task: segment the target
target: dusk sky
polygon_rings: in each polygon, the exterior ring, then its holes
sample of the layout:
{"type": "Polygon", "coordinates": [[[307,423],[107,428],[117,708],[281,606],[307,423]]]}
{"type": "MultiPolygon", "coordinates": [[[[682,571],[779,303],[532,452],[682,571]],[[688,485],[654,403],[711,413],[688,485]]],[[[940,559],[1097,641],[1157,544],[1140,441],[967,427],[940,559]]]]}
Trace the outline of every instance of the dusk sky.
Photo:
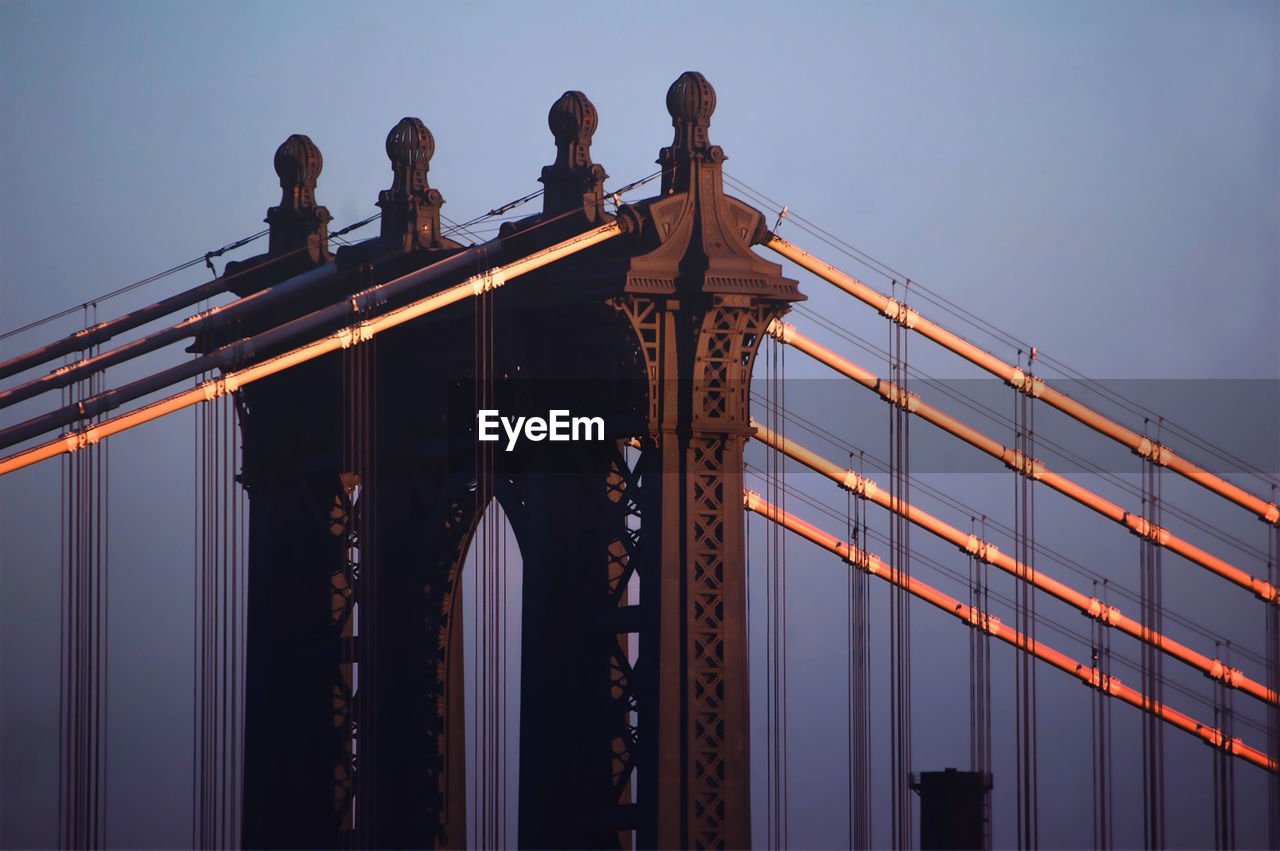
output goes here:
{"type": "MultiPolygon", "coordinates": [[[[1280,5],[1273,2],[386,3],[0,2],[0,335],[256,233],[280,192],[271,156],[290,133],[308,134],[325,156],[316,196],[339,228],[374,214],[377,193],[391,184],[383,139],[401,116],[421,117],[436,138],[429,182],[445,196],[444,216],[460,223],[532,191],[555,151],[545,114],[562,91],[583,90],[600,113],[592,151],[613,189],[653,173],[658,149],[672,139],[664,92],[683,70],[700,70],[718,94],[709,136],[727,153],[728,191],[760,207],[771,225],[780,210],[745,196],[744,185],[1090,379],[1250,379],[1254,426],[1172,392],[1170,416],[1279,477],[1280,343],[1280,5]]],[[[188,412],[112,439],[108,842],[115,847],[178,847],[190,841],[190,771],[193,415],[188,412]]],[[[0,479],[0,847],[36,847],[57,842],[59,462],[51,461],[0,479]]],[[[791,840],[794,847],[835,847],[845,843],[844,566],[800,541],[791,542],[791,840]]],[[[1041,843],[1048,847],[1090,844],[1089,691],[1055,671],[1041,672],[1041,843]]],[[[968,766],[967,630],[920,606],[915,628],[916,771],[968,766]]],[[[1137,590],[1137,540],[1056,496],[1044,496],[1037,524],[1045,543],[1137,590]]],[[[1167,605],[1261,654],[1262,603],[1168,554],[1167,605]]],[[[1209,750],[1181,732],[1169,730],[1169,843],[1193,848],[1213,843],[1209,750]]],[[[969,513],[1008,511],[1011,475],[979,465],[923,478],[967,505],[948,519],[967,528],[969,513]]],[[[866,391],[828,381],[802,413],[855,447],[882,442],[887,415],[875,408],[876,437],[857,433],[841,413],[866,391]]],[[[810,309],[884,346],[884,320],[794,267],[810,309]]],[[[1170,482],[1168,498],[1266,555],[1266,527],[1242,511],[1170,482]]],[[[1236,769],[1239,843],[1266,845],[1265,774],[1243,764],[1236,769]]],[[[200,265],[96,306],[98,322],[209,279],[200,265]]],[[[886,292],[891,281],[784,220],[778,233],[886,292]]],[[[1117,776],[1141,787],[1137,711],[1118,705],[1117,776]]],[[[0,340],[0,361],[83,327],[85,310],[0,340]]],[[[1013,845],[1012,746],[996,760],[996,846],[1013,845]]],[[[913,340],[913,363],[936,378],[976,378],[974,369],[913,340]]],[[[1011,361],[1018,347],[994,340],[922,301],[919,309],[1011,361]]],[[[1012,656],[997,651],[996,665],[1008,670],[996,730],[1012,737],[1012,656]]],[[[1116,826],[1118,844],[1141,844],[1141,793],[1126,792],[1132,819],[1116,826]]],[[[763,668],[752,665],[754,748],[763,749],[763,668]]],[[[765,844],[763,759],[754,762],[756,844],[765,844]]],[[[794,480],[844,514],[845,494],[797,473],[794,480]]],[[[790,352],[787,377],[829,377],[790,352]]],[[[37,413],[40,404],[0,411],[0,428],[37,413]]],[[[1208,696],[1209,681],[1181,670],[1169,675],[1208,696]]],[[[1058,620],[1087,636],[1088,622],[1063,608],[1058,620]]],[[[1086,660],[1088,651],[1048,632],[1045,640],[1086,660]]],[[[796,502],[796,510],[839,534],[843,527],[796,502]]],[[[842,353],[882,371],[884,364],[841,342],[842,353]]],[[[953,547],[925,551],[965,572],[953,547]]],[[[796,327],[837,345],[801,313],[796,327]]],[[[1262,748],[1263,734],[1239,724],[1236,734],[1262,748]]],[[[752,653],[764,648],[763,625],[752,620],[752,653]]],[[[1238,553],[1252,574],[1266,576],[1266,563],[1238,553]]],[[[1137,473],[1137,461],[1121,452],[1117,473],[1137,473]]],[[[1236,696],[1237,709],[1260,720],[1250,697],[1236,696]]],[[[1212,720],[1211,709],[1182,699],[1188,712],[1212,720]]],[[[264,240],[216,263],[266,250],[264,240]]],[[[876,826],[877,842],[888,843],[888,814],[876,826]]],[[[1256,477],[1239,482],[1274,501],[1256,477]]],[[[176,347],[151,364],[187,357],[176,347]]],[[[752,605],[764,605],[757,574],[752,605]]]]}

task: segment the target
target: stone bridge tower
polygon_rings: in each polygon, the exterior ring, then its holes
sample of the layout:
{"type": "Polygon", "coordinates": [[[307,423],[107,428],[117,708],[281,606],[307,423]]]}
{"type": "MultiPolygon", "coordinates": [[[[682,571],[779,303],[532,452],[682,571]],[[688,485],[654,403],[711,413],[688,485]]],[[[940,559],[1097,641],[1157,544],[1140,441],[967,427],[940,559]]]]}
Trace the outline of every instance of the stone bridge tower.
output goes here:
{"type": "MultiPolygon", "coordinates": [[[[238,402],[245,439],[244,480],[251,503],[245,827],[246,846],[462,847],[465,839],[460,572],[484,508],[497,499],[511,521],[523,562],[519,840],[523,847],[602,848],[625,846],[633,829],[640,847],[744,847],[750,845],[748,682],[742,467],[753,359],[767,324],[801,297],[795,283],[750,250],[766,233],[762,214],[722,190],[723,151],[707,137],[716,94],[702,75],[687,71],[667,91],[675,138],[660,153],[660,195],[617,210],[624,234],[464,305],[424,317],[359,345],[242,389],[238,402]],[[509,453],[477,441],[476,412],[482,405],[521,415],[560,409],[605,418],[605,441],[574,443],[525,442],[509,453]],[[638,575],[639,599],[627,597],[632,574],[638,575]]],[[[327,213],[314,200],[321,155],[307,137],[291,136],[276,156],[285,201],[270,211],[270,253],[227,269],[241,294],[332,263],[335,271],[268,322],[280,322],[463,251],[440,233],[441,194],[426,182],[435,143],[423,122],[405,118],[386,139],[394,181],[379,197],[382,232],[377,238],[327,254],[327,213]]],[[[499,239],[457,271],[456,280],[605,222],[604,169],[590,160],[597,110],[582,93],[567,91],[548,115],[558,155],[543,171],[543,213],[504,227],[499,239]]]]}

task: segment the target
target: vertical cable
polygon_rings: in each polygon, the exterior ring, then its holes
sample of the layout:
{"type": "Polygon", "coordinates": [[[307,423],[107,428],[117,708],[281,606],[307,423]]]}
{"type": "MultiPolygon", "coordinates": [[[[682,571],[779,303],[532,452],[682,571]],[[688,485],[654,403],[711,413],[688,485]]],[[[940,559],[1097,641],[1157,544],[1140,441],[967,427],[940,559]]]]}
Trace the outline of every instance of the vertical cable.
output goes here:
{"type": "MultiPolygon", "coordinates": [[[[1023,684],[1022,698],[1023,748],[1023,777],[1025,804],[1024,824],[1027,847],[1038,848],[1038,750],[1037,727],[1037,667],[1031,654],[1021,653],[1023,684]]],[[[1023,597],[1023,632],[1034,647],[1036,637],[1035,534],[1035,480],[1028,470],[1019,474],[1021,528],[1019,537],[1021,562],[1027,566],[1028,580],[1019,584],[1023,597]]],[[[1034,396],[1018,392],[1017,397],[1021,412],[1020,429],[1022,436],[1021,450],[1026,463],[1031,464],[1035,457],[1034,396]]],[[[1036,351],[1033,346],[1028,354],[1027,375],[1033,376],[1036,351]]]]}
{"type": "MultiPolygon", "coordinates": [[[[898,584],[891,592],[890,621],[891,691],[892,810],[893,816],[892,843],[895,848],[909,848],[912,842],[911,797],[909,791],[911,760],[911,692],[910,651],[911,646],[910,595],[898,584]]],[[[891,319],[889,326],[889,380],[899,388],[900,398],[890,408],[890,497],[895,509],[890,519],[890,549],[893,566],[908,583],[910,576],[910,526],[903,513],[895,510],[909,500],[910,462],[910,425],[906,408],[909,383],[908,368],[908,334],[904,325],[891,319]]],[[[907,304],[910,280],[904,282],[902,306],[907,304]]]]}
{"type": "Polygon", "coordinates": [[[376,787],[378,752],[375,726],[377,717],[379,637],[378,620],[378,568],[375,527],[377,513],[376,424],[376,340],[365,340],[347,349],[350,360],[350,390],[348,403],[351,413],[348,468],[360,485],[352,520],[359,549],[359,590],[360,614],[357,644],[361,686],[356,691],[358,766],[356,774],[357,792],[353,839],[365,847],[377,846],[378,792],[376,787]]]}
{"type": "MultiPolygon", "coordinates": [[[[970,648],[970,762],[972,771],[987,775],[991,772],[990,661],[990,633],[983,629],[969,630],[970,648]]],[[[988,612],[988,564],[971,553],[968,558],[970,579],[969,604],[975,611],[988,612]]],[[[989,795],[984,794],[982,800],[982,848],[990,848],[991,838],[989,795]]],[[[970,534],[977,536],[977,517],[970,517],[970,534]]],[[[985,540],[985,515],[983,521],[982,540],[985,540]]]]}
{"type": "Polygon", "coordinates": [[[240,839],[243,770],[242,765],[244,649],[241,642],[244,592],[245,547],[244,520],[242,509],[243,492],[240,487],[239,471],[241,455],[239,420],[239,406],[240,396],[238,392],[229,400],[228,411],[230,438],[230,455],[226,470],[231,497],[231,563],[229,573],[231,588],[230,605],[226,623],[231,638],[230,665],[231,701],[228,709],[231,719],[229,798],[227,838],[229,846],[238,846],[240,839]]]}
{"type": "MultiPolygon", "coordinates": [[[[906,846],[903,830],[903,817],[901,811],[905,801],[901,789],[908,781],[902,776],[901,755],[901,704],[900,665],[901,647],[900,594],[895,586],[890,592],[889,622],[890,672],[891,813],[891,845],[897,851],[902,851],[906,846]]],[[[898,466],[898,447],[900,441],[898,407],[891,403],[889,410],[889,477],[891,505],[898,506],[900,480],[898,466]]],[[[898,371],[898,334],[891,319],[889,326],[888,355],[889,381],[901,387],[898,371]]],[[[889,549],[893,570],[902,571],[896,516],[891,514],[889,522],[889,549]]],[[[896,279],[891,286],[891,295],[896,297],[896,279]]]]}
{"type": "MultiPolygon", "coordinates": [[[[1020,562],[1027,566],[1027,580],[1016,583],[1015,606],[1018,628],[1034,645],[1036,624],[1034,517],[1034,477],[1030,474],[1035,452],[1034,433],[1034,408],[1031,396],[1014,389],[1015,450],[1021,463],[1014,473],[1015,521],[1014,525],[1015,551],[1020,562]]],[[[1036,732],[1036,665],[1031,653],[1015,654],[1015,671],[1017,750],[1018,845],[1024,848],[1038,848],[1038,797],[1037,793],[1038,751],[1036,732]]],[[[1032,376],[1036,351],[1032,347],[1027,358],[1027,374],[1032,376]]],[[[1019,362],[1023,354],[1019,349],[1019,362]]]]}
{"type": "MultiPolygon", "coordinates": [[[[1266,658],[1268,688],[1274,693],[1280,693],[1280,599],[1265,607],[1267,645],[1266,658]]],[[[1267,778],[1268,790],[1267,802],[1269,847],[1275,848],[1280,847],[1280,774],[1270,773],[1267,778]]],[[[1273,524],[1268,529],[1268,580],[1273,587],[1280,587],[1280,526],[1273,524]]],[[[1280,707],[1269,705],[1267,709],[1267,729],[1268,757],[1280,765],[1280,707]]],[[[1271,486],[1271,503],[1277,503],[1277,487],[1271,486]]]]}
{"type": "MultiPolygon", "coordinates": [[[[476,482],[473,510],[479,519],[472,543],[472,582],[475,618],[471,630],[474,665],[472,684],[475,737],[470,749],[474,776],[470,781],[472,834],[477,847],[498,847],[505,839],[505,717],[505,573],[507,566],[504,550],[505,526],[495,490],[496,462],[491,442],[477,442],[475,453],[476,482]]],[[[493,292],[483,292],[474,302],[473,385],[476,410],[494,408],[495,342],[495,309],[493,292]]]]}
{"type": "MultiPolygon", "coordinates": [[[[237,477],[240,443],[235,398],[221,398],[198,405],[193,421],[193,560],[192,583],[192,730],[191,846],[198,848],[226,848],[238,843],[242,784],[243,722],[243,613],[244,525],[239,504],[243,498],[237,477]]],[[[196,382],[211,378],[206,372],[196,382]]]]}
{"type": "MultiPolygon", "coordinates": [[[[1102,827],[1105,834],[1106,848],[1114,848],[1114,791],[1113,756],[1114,742],[1112,708],[1112,702],[1106,699],[1106,692],[1099,690],[1098,698],[1102,720],[1103,738],[1103,751],[1102,776],[1104,780],[1104,788],[1102,792],[1105,807],[1102,827]]],[[[1103,649],[1102,658],[1105,680],[1108,684],[1112,675],[1111,630],[1100,627],[1103,649]]],[[[1109,580],[1103,580],[1103,603],[1109,606],[1109,580]]]]}
{"type": "MultiPolygon", "coordinates": [[[[1144,458],[1141,467],[1143,510],[1149,533],[1143,536],[1140,544],[1141,564],[1141,600],[1145,639],[1154,631],[1162,631],[1162,588],[1161,549],[1154,540],[1155,530],[1159,528],[1161,516],[1159,467],[1151,458],[1144,458]]],[[[1147,712],[1143,719],[1143,735],[1144,842],[1147,849],[1164,847],[1163,726],[1153,712],[1147,712]]],[[[1163,702],[1163,656],[1148,640],[1142,647],[1141,673],[1146,704],[1151,709],[1163,702]]],[[[1144,420],[1144,436],[1150,423],[1144,420]]],[[[1157,431],[1157,446],[1160,435],[1157,431]]]]}
{"type": "MultiPolygon", "coordinates": [[[[376,763],[378,756],[374,731],[377,695],[377,565],[374,528],[377,489],[375,463],[376,342],[364,339],[342,351],[342,491],[348,495],[347,553],[343,556],[350,569],[354,600],[351,610],[353,656],[350,663],[351,678],[349,747],[343,755],[351,769],[350,828],[347,841],[362,848],[377,844],[377,820],[376,763]]],[[[356,324],[361,318],[353,303],[348,324],[356,324]]],[[[363,284],[370,284],[366,269],[363,284]]]]}
{"type": "MultiPolygon", "coordinates": [[[[1108,811],[1108,779],[1106,752],[1108,745],[1106,719],[1106,675],[1104,649],[1108,633],[1107,627],[1096,619],[1090,619],[1092,654],[1092,663],[1097,676],[1097,685],[1091,700],[1091,726],[1092,740],[1091,755],[1093,786],[1092,808],[1093,812],[1093,843],[1095,849],[1106,849],[1110,847],[1107,825],[1108,811]]],[[[1093,581],[1093,596],[1098,599],[1098,581],[1093,581]]]]}
{"type": "MultiPolygon", "coordinates": [[[[1237,848],[1236,830],[1234,773],[1236,762],[1234,756],[1225,756],[1224,761],[1224,796],[1225,800],[1224,809],[1226,827],[1224,838],[1224,847],[1230,849],[1237,848]]],[[[1224,743],[1234,741],[1234,691],[1223,685],[1224,721],[1223,728],[1224,734],[1224,743]]],[[[1231,665],[1231,648],[1229,640],[1225,646],[1226,664],[1231,665]]]]}
{"type": "MultiPolygon", "coordinates": [[[[105,803],[108,641],[107,618],[108,523],[109,483],[105,443],[94,443],[62,461],[60,513],[62,527],[60,584],[59,771],[59,845],[68,848],[100,847],[106,843],[106,816],[105,803]]],[[[92,374],[63,393],[64,404],[73,404],[101,392],[102,376],[92,374]]],[[[96,325],[96,304],[84,305],[84,327],[96,325]]],[[[103,420],[101,415],[76,425],[82,427],[103,420]]],[[[99,347],[92,347],[87,355],[96,357],[99,347]]]]}
{"type": "MultiPolygon", "coordinates": [[[[788,774],[787,770],[786,667],[786,593],[785,538],[779,526],[772,524],[767,528],[768,544],[765,569],[768,599],[767,618],[767,675],[766,740],[769,744],[767,774],[769,781],[768,827],[771,847],[784,848],[788,845],[787,800],[788,774]]],[[[768,377],[766,382],[767,412],[770,427],[781,435],[785,431],[784,360],[784,347],[772,337],[768,349],[768,377]]],[[[784,459],[781,453],[768,453],[766,465],[766,480],[771,499],[785,507],[784,459]]]]}
{"type": "MultiPolygon", "coordinates": [[[[1222,732],[1224,740],[1212,749],[1213,805],[1215,849],[1228,849],[1226,822],[1227,804],[1225,786],[1225,763],[1230,757],[1226,755],[1225,750],[1227,727],[1225,715],[1224,684],[1214,680],[1213,726],[1222,732]]],[[[1221,642],[1215,641],[1215,658],[1221,658],[1221,642]]]]}
{"type": "MultiPolygon", "coordinates": [[[[846,708],[847,715],[848,743],[846,766],[846,776],[848,785],[847,844],[850,849],[859,848],[855,835],[858,808],[856,799],[858,786],[855,765],[858,743],[855,725],[857,683],[856,634],[857,627],[856,574],[860,572],[852,569],[846,571],[846,649],[847,671],[846,708]]],[[[846,531],[845,540],[852,544],[855,540],[852,510],[853,492],[846,488],[846,531]]],[[[849,469],[853,469],[853,453],[849,452],[849,469]]],[[[746,512],[748,517],[753,512],[746,512]]]]}
{"type": "MultiPolygon", "coordinates": [[[[849,836],[851,848],[866,849],[871,847],[870,707],[871,697],[869,666],[869,592],[867,575],[859,570],[851,569],[847,571],[850,615],[849,646],[850,767],[849,771],[851,791],[849,836]]],[[[866,526],[866,498],[860,495],[847,511],[849,515],[847,537],[851,544],[857,544],[866,526]]],[[[864,456],[859,452],[859,476],[864,472],[864,456]]],[[[852,470],[853,458],[850,452],[849,461],[852,470]]],[[[847,500],[852,500],[852,493],[847,492],[847,500]]]]}
{"type": "MultiPolygon", "coordinates": [[[[781,832],[782,844],[778,847],[789,847],[789,721],[788,717],[789,692],[787,671],[788,595],[787,535],[780,529],[779,598],[779,676],[780,692],[779,699],[780,717],[779,732],[781,740],[781,832]]],[[[786,404],[786,364],[787,346],[779,346],[778,393],[778,423],[782,439],[786,440],[787,411],[786,404]]],[[[782,508],[786,511],[786,457],[781,453],[774,453],[778,458],[778,485],[782,508]]]]}

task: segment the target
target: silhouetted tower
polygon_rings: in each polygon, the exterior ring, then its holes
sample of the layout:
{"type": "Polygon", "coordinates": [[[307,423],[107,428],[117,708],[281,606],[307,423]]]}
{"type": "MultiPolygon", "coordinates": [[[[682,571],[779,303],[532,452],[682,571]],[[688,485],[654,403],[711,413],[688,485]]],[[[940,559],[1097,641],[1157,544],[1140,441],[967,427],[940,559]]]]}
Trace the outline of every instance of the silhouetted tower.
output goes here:
{"type": "MultiPolygon", "coordinates": [[[[501,502],[519,543],[523,565],[519,841],[524,847],[619,848],[633,828],[641,847],[744,847],[750,844],[748,682],[742,467],[753,359],[767,324],[801,297],[795,283],[749,249],[766,234],[762,214],[722,191],[723,151],[707,139],[716,94],[701,75],[688,71],[666,94],[675,137],[660,153],[661,195],[618,210],[624,235],[530,275],[513,286],[404,325],[373,340],[245,388],[240,399],[251,515],[249,675],[245,843],[253,845],[306,846],[457,847],[465,842],[459,573],[479,520],[490,501],[501,502]],[[476,441],[476,411],[484,405],[515,416],[561,409],[606,419],[605,441],[520,443],[511,453],[476,441]],[[626,595],[633,573],[639,576],[639,599],[626,595]]],[[[330,274],[277,322],[461,251],[440,235],[440,196],[425,180],[435,143],[421,121],[405,118],[387,137],[394,185],[379,196],[381,237],[339,251],[330,274]]],[[[476,254],[446,284],[610,220],[604,209],[604,170],[589,157],[597,110],[580,92],[565,92],[548,114],[558,156],[542,173],[543,213],[504,227],[499,242],[476,254]]],[[[271,253],[234,269],[246,291],[289,276],[262,262],[292,251],[317,267],[330,258],[299,250],[325,235],[313,196],[318,152],[307,191],[293,193],[310,228],[272,229],[271,253]]],[[[280,171],[286,194],[305,181],[280,171]]]]}

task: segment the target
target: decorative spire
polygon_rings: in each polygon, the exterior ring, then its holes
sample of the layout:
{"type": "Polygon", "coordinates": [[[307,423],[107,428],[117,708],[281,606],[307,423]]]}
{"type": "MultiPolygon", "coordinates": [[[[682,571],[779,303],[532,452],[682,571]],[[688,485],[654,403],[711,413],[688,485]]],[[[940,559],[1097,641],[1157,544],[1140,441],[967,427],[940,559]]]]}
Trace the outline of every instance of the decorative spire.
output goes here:
{"type": "Polygon", "coordinates": [[[282,195],[280,204],[268,210],[266,221],[270,225],[269,254],[278,255],[305,248],[312,263],[327,262],[330,258],[328,251],[327,224],[332,218],[326,208],[317,206],[315,200],[315,187],[323,166],[323,159],[317,146],[305,135],[293,134],[279,146],[274,157],[274,168],[280,180],[282,195]]]}
{"type": "Polygon", "coordinates": [[[428,186],[427,175],[435,147],[433,135],[420,119],[406,116],[391,129],[384,144],[393,169],[393,183],[390,189],[380,192],[377,204],[383,211],[381,222],[381,234],[384,239],[398,241],[405,252],[444,247],[440,240],[440,208],[444,202],[442,195],[428,186]]]}
{"type": "Polygon", "coordinates": [[[742,295],[782,302],[802,299],[795,281],[782,277],[782,267],[751,252],[751,246],[763,240],[768,232],[762,213],[724,192],[722,166],[726,156],[721,148],[709,142],[708,129],[716,104],[716,92],[701,74],[691,71],[681,74],[666,93],[666,105],[675,131],[672,144],[660,150],[657,162],[662,166],[662,188],[659,196],[628,206],[626,215],[635,219],[626,287],[631,292],[670,293],[695,291],[742,295]]]}
{"type": "Polygon", "coordinates": [[[544,214],[555,215],[581,208],[591,223],[599,222],[603,215],[603,182],[608,176],[600,165],[592,163],[590,153],[591,139],[598,125],[598,114],[593,104],[581,91],[566,91],[552,106],[548,114],[548,125],[555,139],[557,150],[555,164],[543,168],[540,180],[545,185],[544,214]]]}
{"type": "Polygon", "coordinates": [[[664,194],[674,191],[684,191],[689,188],[691,177],[690,164],[704,162],[719,164],[726,159],[722,149],[709,143],[708,132],[711,116],[715,111],[716,97],[714,89],[701,73],[686,70],[669,88],[666,97],[666,105],[675,130],[672,146],[661,149],[658,162],[664,169],[662,184],[664,194]]]}
{"type": "Polygon", "coordinates": [[[390,130],[385,143],[385,150],[392,164],[394,178],[390,193],[395,194],[417,194],[429,191],[426,175],[435,150],[434,137],[422,121],[415,117],[404,117],[390,130]]]}

